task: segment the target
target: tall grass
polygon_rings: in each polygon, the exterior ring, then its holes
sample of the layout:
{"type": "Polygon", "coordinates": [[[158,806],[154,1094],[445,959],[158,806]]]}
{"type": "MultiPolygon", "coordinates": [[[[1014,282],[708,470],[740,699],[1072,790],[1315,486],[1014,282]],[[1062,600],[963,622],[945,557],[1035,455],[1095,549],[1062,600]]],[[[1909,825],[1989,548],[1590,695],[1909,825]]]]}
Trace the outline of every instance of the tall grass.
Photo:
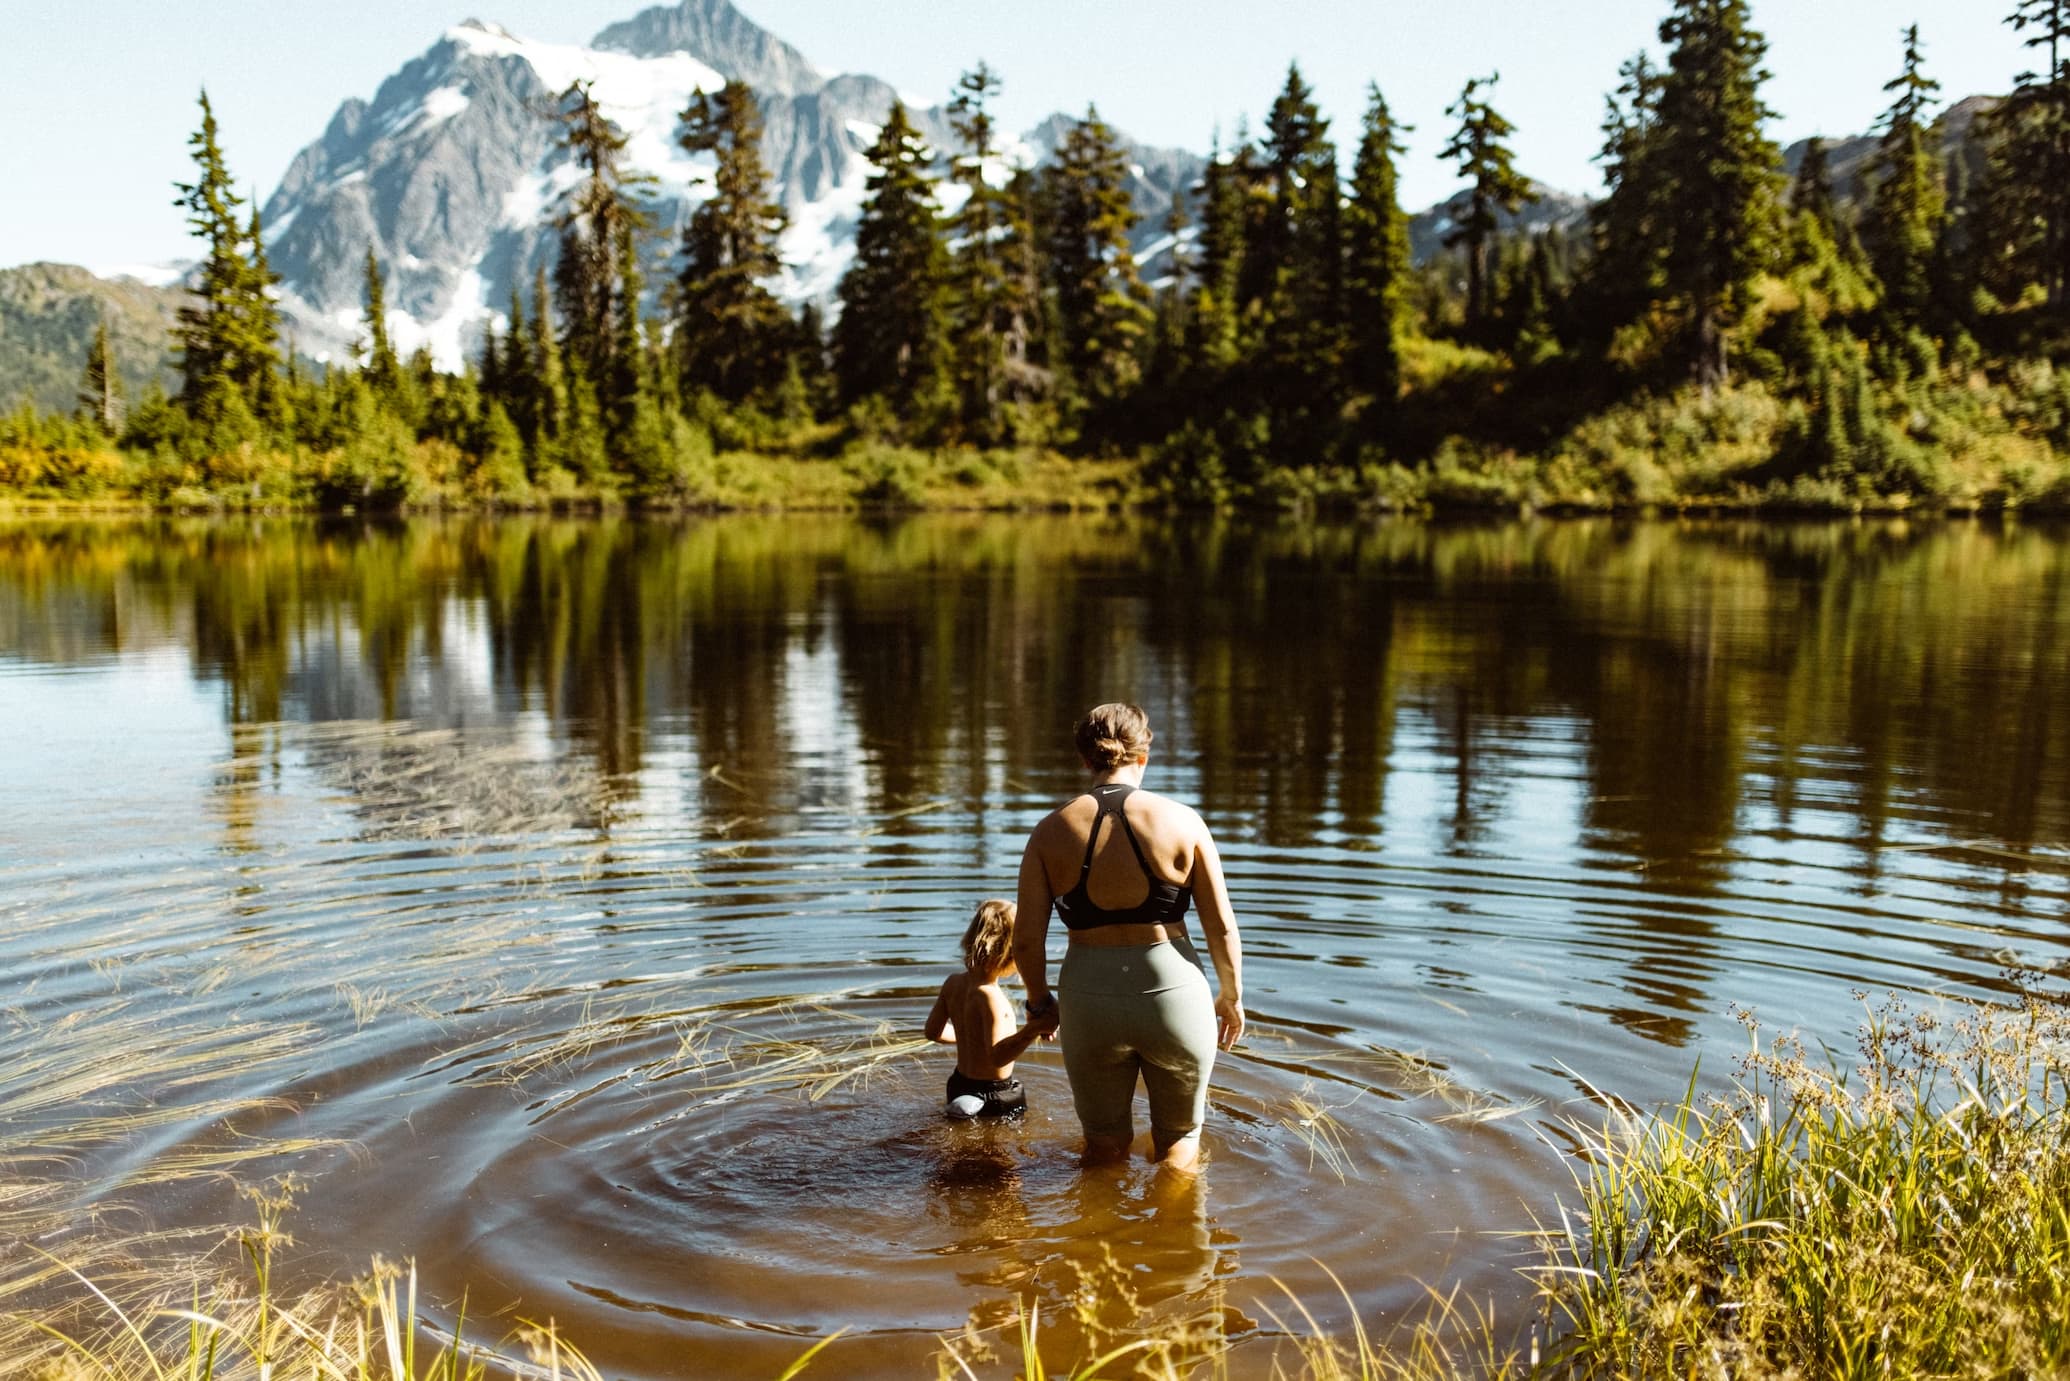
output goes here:
{"type": "Polygon", "coordinates": [[[1729,1094],[1687,1098],[1666,1117],[1646,1118],[1616,1107],[1589,1142],[1592,1162],[1580,1178],[1581,1214],[1564,1220],[1543,1290],[1565,1333],[1554,1359],[1561,1373],[1592,1376],[1879,1377],[2060,1375],[2070,1364],[2070,1029],[2070,1006],[2028,984],[2016,1006],[1972,1006],[1951,1017],[1890,1002],[1869,1011],[1852,1070],[1812,1056],[1794,1036],[1763,1040],[1751,1015],[1741,1011],[1752,1045],[1729,1094]]]}

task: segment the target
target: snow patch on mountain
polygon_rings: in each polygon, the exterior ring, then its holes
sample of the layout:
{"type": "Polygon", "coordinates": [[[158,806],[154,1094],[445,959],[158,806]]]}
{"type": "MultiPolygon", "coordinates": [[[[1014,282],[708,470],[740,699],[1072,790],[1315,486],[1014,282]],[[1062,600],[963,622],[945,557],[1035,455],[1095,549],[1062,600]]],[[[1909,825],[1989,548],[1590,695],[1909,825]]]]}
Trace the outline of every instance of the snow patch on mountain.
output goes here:
{"type": "MultiPolygon", "coordinates": [[[[716,91],[731,73],[751,83],[763,105],[764,156],[790,220],[779,246],[785,266],[771,285],[786,301],[831,300],[849,263],[870,167],[865,157],[897,92],[865,74],[823,78],[802,55],[750,22],[727,0],[680,0],[606,29],[589,45],[542,42],[475,19],[446,30],[438,41],[383,82],[371,101],[347,100],[320,138],[301,151],[264,209],[269,253],[283,278],[281,304],[304,354],[346,360],[361,332],[362,262],[370,248],[387,277],[394,339],[403,351],[426,347],[443,367],[457,368],[479,348],[481,330],[515,289],[529,296],[534,274],[557,256],[557,226],[584,174],[561,142],[556,116],[563,93],[580,80],[627,137],[625,164],[645,177],[655,228],[643,250],[652,292],[674,275],[682,227],[710,192],[715,160],[683,150],[677,139],[681,114],[697,91],[716,91]]],[[[1186,152],[1129,146],[1143,241],[1153,238],[1173,190],[1191,184],[1201,160],[1186,152]]],[[[994,187],[1050,156],[1069,121],[1054,116],[1020,139],[1006,139],[983,173],[994,187]]],[[[925,107],[907,94],[915,129],[938,151],[951,141],[945,106],[925,107]]],[[[944,184],[939,195],[947,211],[961,203],[963,190],[944,184]]]]}

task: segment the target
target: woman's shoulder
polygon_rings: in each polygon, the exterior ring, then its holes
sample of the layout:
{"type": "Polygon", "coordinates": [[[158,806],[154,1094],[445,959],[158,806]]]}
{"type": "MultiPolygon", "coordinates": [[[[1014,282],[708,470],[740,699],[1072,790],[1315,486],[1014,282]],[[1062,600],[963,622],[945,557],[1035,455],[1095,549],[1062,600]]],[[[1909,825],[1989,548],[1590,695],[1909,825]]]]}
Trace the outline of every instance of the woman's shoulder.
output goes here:
{"type": "Polygon", "coordinates": [[[1172,798],[1140,788],[1131,794],[1130,802],[1131,806],[1141,803],[1138,808],[1163,820],[1205,830],[1204,820],[1192,806],[1172,798]]]}

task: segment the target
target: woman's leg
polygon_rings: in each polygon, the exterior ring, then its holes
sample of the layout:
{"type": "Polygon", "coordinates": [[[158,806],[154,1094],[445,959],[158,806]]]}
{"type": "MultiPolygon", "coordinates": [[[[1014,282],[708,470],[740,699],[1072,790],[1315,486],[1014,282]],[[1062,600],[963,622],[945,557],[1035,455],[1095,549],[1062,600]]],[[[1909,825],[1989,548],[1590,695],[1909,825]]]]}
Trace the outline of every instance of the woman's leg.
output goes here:
{"type": "Polygon", "coordinates": [[[1133,1136],[1131,1105],[1141,1062],[1128,1039],[1128,994],[1111,990],[1119,986],[1107,977],[1107,970],[1119,968],[1116,950],[1075,947],[1068,952],[1058,979],[1060,1025],[1057,1036],[1075,1108],[1085,1139],[1085,1160],[1090,1164],[1126,1159],[1133,1136]]]}
{"type": "Polygon", "coordinates": [[[1145,997],[1154,1006],[1145,1034],[1139,1041],[1142,1075],[1149,1103],[1152,1138],[1152,1159],[1173,1169],[1190,1170],[1197,1162],[1210,1076],[1216,1055],[1216,1028],[1211,991],[1190,944],[1180,941],[1153,950],[1164,986],[1145,997]]]}

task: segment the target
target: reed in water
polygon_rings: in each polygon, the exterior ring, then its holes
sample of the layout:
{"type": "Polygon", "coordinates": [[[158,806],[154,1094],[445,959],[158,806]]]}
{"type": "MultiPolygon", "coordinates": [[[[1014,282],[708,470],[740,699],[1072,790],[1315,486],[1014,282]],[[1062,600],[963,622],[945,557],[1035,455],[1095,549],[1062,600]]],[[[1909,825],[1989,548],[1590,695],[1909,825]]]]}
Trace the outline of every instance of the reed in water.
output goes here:
{"type": "MultiPolygon", "coordinates": [[[[1537,1268],[1543,1315],[1527,1327],[1435,1289],[1423,1317],[1377,1337],[1350,1310],[1349,1332],[1329,1330],[1295,1297],[1276,1310],[1270,1374],[1287,1378],[1423,1381],[1459,1377],[1854,1376],[2052,1374],[2070,1362],[2070,999],[2025,977],[2015,1003],[1914,1011],[1894,999],[1868,1011],[1851,1068],[1785,1034],[1766,1039],[1748,1012],[1749,1051],[1723,1094],[1689,1093],[1665,1113],[1648,1116],[1606,1095],[1603,1121],[1564,1128],[1581,1146],[1577,1207],[1542,1234],[1551,1259],[1537,1268]]],[[[237,1235],[251,1283],[225,1283],[186,1306],[165,1298],[124,1306],[54,1255],[42,1280],[69,1278],[83,1293],[75,1330],[42,1319],[13,1334],[5,1369],[65,1377],[219,1378],[287,1374],[352,1381],[460,1381],[488,1375],[594,1377],[595,1369],[548,1325],[523,1327],[493,1347],[432,1329],[418,1311],[413,1270],[382,1265],[352,1287],[277,1300],[271,1275],[285,1195],[258,1193],[259,1226],[237,1235]]],[[[1231,1348],[1233,1311],[1218,1299],[1149,1327],[1127,1305],[1125,1270],[1071,1295],[1079,1317],[1047,1320],[1031,1303],[1007,1327],[944,1339],[936,1374],[974,1379],[1008,1370],[1026,1378],[1225,1377],[1252,1373],[1258,1351],[1231,1348]]],[[[878,1036],[797,1070],[776,1059],[746,1078],[777,1077],[803,1086],[872,1069],[891,1048],[878,1036]]],[[[831,1338],[803,1352],[781,1376],[804,1371],[831,1338]]]]}

